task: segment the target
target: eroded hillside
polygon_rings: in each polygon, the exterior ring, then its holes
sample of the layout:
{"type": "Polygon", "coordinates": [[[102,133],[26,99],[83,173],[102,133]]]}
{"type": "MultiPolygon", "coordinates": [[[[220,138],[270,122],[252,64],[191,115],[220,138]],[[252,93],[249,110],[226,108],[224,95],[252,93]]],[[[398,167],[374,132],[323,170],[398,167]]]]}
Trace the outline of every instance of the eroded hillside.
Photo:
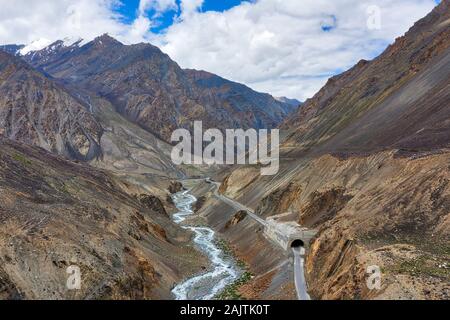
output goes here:
{"type": "Polygon", "coordinates": [[[0,134],[11,139],[42,147],[47,150],[73,159],[88,160],[93,159],[101,154],[99,144],[103,129],[85,105],[60,86],[59,86],[42,74],[36,71],[19,59],[0,50],[0,134]]]}
{"type": "Polygon", "coordinates": [[[272,177],[260,177],[258,168],[240,167],[226,177],[221,187],[222,192],[250,206],[265,217],[290,211],[296,214],[296,222],[319,231],[307,255],[306,268],[310,292],[316,299],[448,299],[450,294],[449,256],[450,252],[450,203],[449,174],[450,50],[449,46],[450,18],[450,1],[444,1],[427,16],[418,22],[405,36],[398,39],[379,57],[371,61],[362,61],[346,73],[332,78],[322,90],[304,104],[297,114],[282,125],[288,139],[282,144],[280,173],[272,177]],[[369,266],[379,266],[382,273],[382,286],[380,290],[370,290],[367,284],[369,266]]]}
{"type": "Polygon", "coordinates": [[[207,72],[182,69],[157,47],[148,44],[124,45],[106,34],[80,47],[76,44],[65,48],[60,41],[40,51],[29,54],[23,58],[32,65],[58,79],[94,93],[108,100],[118,112],[145,129],[166,141],[170,141],[172,132],[179,128],[191,129],[194,121],[203,121],[204,128],[274,128],[283,121],[290,112],[296,109],[295,105],[277,100],[268,94],[258,93],[241,84],[232,82],[207,72]]]}
{"type": "Polygon", "coordinates": [[[0,298],[21,299],[171,299],[171,287],[185,276],[198,270],[205,261],[189,244],[190,235],[173,224],[159,201],[149,195],[135,197],[129,194],[131,186],[120,181],[107,172],[98,170],[84,164],[70,162],[41,149],[1,139],[0,159],[0,298]],[[70,291],[66,286],[68,277],[67,270],[68,266],[78,266],[81,271],[81,290],[70,291]]]}

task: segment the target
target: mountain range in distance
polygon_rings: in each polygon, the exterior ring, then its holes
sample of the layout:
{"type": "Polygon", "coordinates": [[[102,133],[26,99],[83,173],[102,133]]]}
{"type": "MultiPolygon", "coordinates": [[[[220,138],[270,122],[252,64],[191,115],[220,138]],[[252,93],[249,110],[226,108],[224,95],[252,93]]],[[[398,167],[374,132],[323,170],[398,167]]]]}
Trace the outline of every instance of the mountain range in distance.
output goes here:
{"type": "Polygon", "coordinates": [[[10,53],[14,53],[36,69],[51,76],[54,80],[71,87],[70,90],[88,92],[109,101],[120,114],[166,141],[170,139],[171,132],[178,128],[190,128],[194,120],[202,120],[205,128],[217,128],[221,129],[232,128],[275,128],[292,112],[301,104],[296,99],[275,98],[268,94],[256,92],[244,85],[227,80],[207,72],[181,68],[157,47],[147,44],[125,45],[105,34],[82,46],[82,40],[78,40],[73,43],[61,40],[57,41],[38,51],[31,51],[24,55],[19,54],[23,46],[9,45],[2,48],[10,53]]]}

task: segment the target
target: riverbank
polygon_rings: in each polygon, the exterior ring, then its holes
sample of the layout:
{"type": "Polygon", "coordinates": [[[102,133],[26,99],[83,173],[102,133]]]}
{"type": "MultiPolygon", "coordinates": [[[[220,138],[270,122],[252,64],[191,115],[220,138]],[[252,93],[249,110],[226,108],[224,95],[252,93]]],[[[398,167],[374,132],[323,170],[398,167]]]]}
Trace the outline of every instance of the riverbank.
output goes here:
{"type": "Polygon", "coordinates": [[[210,260],[211,264],[204,273],[189,278],[176,286],[172,291],[177,300],[210,300],[214,298],[230,285],[240,278],[243,272],[236,262],[219,247],[215,235],[215,231],[208,227],[184,224],[188,217],[194,214],[192,207],[197,200],[193,195],[189,194],[189,191],[183,191],[172,195],[173,202],[179,211],[173,215],[174,222],[181,225],[181,227],[194,233],[194,242],[200,251],[202,251],[210,260]]]}
{"type": "Polygon", "coordinates": [[[195,184],[190,183],[191,193],[197,197],[205,196],[206,200],[197,213],[206,223],[211,228],[217,232],[228,244],[234,255],[248,266],[248,271],[255,276],[240,284],[233,289],[241,299],[256,300],[261,299],[288,300],[296,300],[297,298],[294,283],[294,268],[292,258],[285,252],[264,237],[261,226],[248,217],[241,220],[237,218],[236,223],[229,223],[235,216],[237,212],[226,204],[214,198],[212,185],[198,180],[195,184]]]}

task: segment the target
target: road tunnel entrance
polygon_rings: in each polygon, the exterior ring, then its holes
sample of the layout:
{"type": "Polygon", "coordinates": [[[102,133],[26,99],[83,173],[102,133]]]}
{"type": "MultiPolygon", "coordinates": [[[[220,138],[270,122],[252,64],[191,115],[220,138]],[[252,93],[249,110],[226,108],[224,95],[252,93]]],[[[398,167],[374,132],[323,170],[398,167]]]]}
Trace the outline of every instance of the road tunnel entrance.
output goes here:
{"type": "Polygon", "coordinates": [[[291,242],[291,246],[289,247],[294,248],[303,248],[305,246],[304,242],[300,239],[296,239],[291,242]]]}

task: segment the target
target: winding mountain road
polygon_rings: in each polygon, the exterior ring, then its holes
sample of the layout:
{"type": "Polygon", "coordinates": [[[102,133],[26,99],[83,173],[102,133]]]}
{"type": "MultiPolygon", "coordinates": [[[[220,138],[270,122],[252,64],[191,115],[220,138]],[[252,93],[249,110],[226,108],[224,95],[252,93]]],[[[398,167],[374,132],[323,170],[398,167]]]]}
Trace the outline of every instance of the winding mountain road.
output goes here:
{"type": "Polygon", "coordinates": [[[255,214],[253,210],[236,201],[229,198],[223,195],[219,194],[220,183],[212,181],[207,179],[207,183],[213,184],[215,186],[214,195],[217,198],[223,202],[224,202],[235,209],[239,211],[242,210],[242,211],[246,211],[249,216],[256,221],[262,225],[266,227],[269,224],[263,219],[255,214]]]}
{"type": "MultiPolygon", "coordinates": [[[[305,249],[302,247],[294,247],[292,249],[294,256],[294,272],[295,286],[297,294],[298,300],[310,300],[310,297],[308,293],[307,288],[304,272],[304,263],[305,249]]],[[[263,219],[255,214],[253,210],[238,202],[223,195],[219,194],[220,183],[213,181],[210,179],[205,179],[206,182],[215,186],[214,195],[216,198],[227,204],[237,210],[241,210],[246,211],[249,216],[257,222],[264,226],[264,227],[268,227],[268,223],[263,219]]]]}

